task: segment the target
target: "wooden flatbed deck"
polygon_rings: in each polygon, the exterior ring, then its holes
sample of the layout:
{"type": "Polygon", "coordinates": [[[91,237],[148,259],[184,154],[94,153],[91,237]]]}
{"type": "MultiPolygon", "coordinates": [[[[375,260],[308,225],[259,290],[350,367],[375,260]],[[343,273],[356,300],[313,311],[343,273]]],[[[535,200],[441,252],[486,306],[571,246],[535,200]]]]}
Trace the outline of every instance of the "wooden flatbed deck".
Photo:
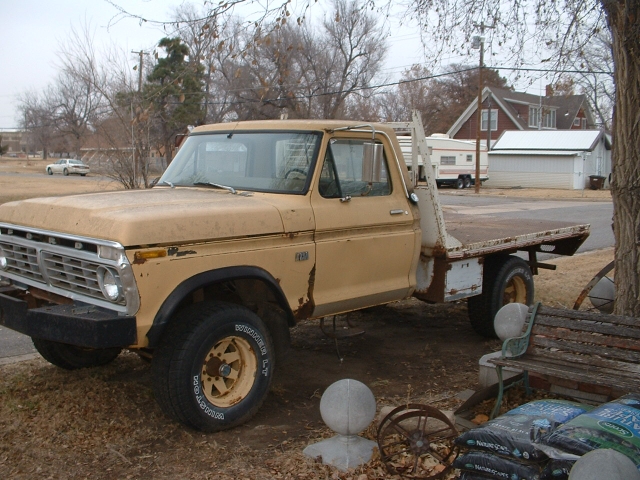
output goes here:
{"type": "Polygon", "coordinates": [[[445,211],[444,216],[447,233],[457,241],[449,239],[447,243],[447,257],[451,259],[474,257],[503,251],[507,253],[518,250],[543,252],[564,255],[572,255],[589,235],[590,225],[577,225],[567,222],[561,222],[545,220],[513,219],[503,219],[488,215],[463,215],[445,211]]]}

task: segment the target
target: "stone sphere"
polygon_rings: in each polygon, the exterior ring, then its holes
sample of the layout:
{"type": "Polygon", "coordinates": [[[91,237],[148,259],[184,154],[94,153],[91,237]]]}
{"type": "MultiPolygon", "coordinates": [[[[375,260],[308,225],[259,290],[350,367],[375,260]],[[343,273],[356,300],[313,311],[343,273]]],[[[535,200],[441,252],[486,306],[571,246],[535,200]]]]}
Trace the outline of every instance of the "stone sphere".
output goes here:
{"type": "Polygon", "coordinates": [[[529,307],[523,304],[517,303],[510,303],[503,306],[496,314],[494,321],[494,328],[497,336],[503,341],[507,339],[521,336],[523,332],[523,328],[528,314],[529,307]]]}
{"type": "Polygon", "coordinates": [[[368,427],[375,417],[376,409],[376,401],[370,389],[363,383],[353,379],[342,379],[329,386],[323,394],[320,403],[320,412],[323,420],[328,427],[337,433],[343,435],[357,435],[368,427]]]}
{"type": "Polygon", "coordinates": [[[637,469],[632,460],[620,452],[610,449],[596,449],[586,454],[576,461],[570,472],[569,480],[640,480],[640,473],[637,469]]]}
{"type": "Polygon", "coordinates": [[[615,294],[615,287],[613,282],[608,277],[604,277],[595,285],[589,293],[589,298],[592,304],[601,312],[607,314],[613,313],[615,294]]]}

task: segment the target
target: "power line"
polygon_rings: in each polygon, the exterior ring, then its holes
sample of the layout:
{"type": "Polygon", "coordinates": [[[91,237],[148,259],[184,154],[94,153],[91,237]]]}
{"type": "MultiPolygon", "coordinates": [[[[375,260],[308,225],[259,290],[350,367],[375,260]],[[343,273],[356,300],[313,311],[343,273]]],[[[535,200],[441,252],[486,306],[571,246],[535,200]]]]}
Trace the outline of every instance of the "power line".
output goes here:
{"type": "MultiPolygon", "coordinates": [[[[352,89],[350,92],[356,92],[379,89],[433,79],[479,69],[476,66],[468,68],[410,79],[382,83],[375,85],[364,86],[352,89]]],[[[553,73],[605,74],[610,75],[613,73],[606,71],[589,71],[562,69],[535,69],[520,67],[484,67],[496,70],[527,71],[531,71],[553,73]]],[[[289,96],[282,98],[279,97],[267,99],[270,102],[280,102],[309,99],[327,96],[339,95],[345,93],[345,90],[335,90],[335,91],[315,93],[314,94],[289,96]]],[[[205,105],[240,105],[250,103],[263,103],[265,99],[241,99],[243,100],[214,102],[206,101],[205,105]]],[[[265,88],[261,86],[234,89],[233,91],[240,92],[250,90],[260,90],[265,88]]],[[[185,93],[185,95],[201,95],[202,92],[185,93]]],[[[171,104],[179,104],[182,102],[168,102],[171,104]]],[[[286,87],[288,85],[281,85],[286,87]]]]}

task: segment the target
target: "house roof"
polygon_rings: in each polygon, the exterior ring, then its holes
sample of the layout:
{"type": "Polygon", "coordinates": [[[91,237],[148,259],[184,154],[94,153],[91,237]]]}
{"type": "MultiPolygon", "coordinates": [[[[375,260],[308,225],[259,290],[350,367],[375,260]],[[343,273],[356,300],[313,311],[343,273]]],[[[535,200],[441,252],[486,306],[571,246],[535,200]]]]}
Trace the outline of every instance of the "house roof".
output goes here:
{"type": "Polygon", "coordinates": [[[503,155],[507,156],[524,155],[533,155],[556,156],[574,156],[582,153],[581,151],[561,150],[562,151],[554,150],[493,150],[489,152],[489,155],[503,155]]]}
{"type": "MultiPolygon", "coordinates": [[[[556,108],[556,129],[561,130],[571,129],[574,119],[583,106],[589,123],[593,125],[593,119],[585,95],[555,96],[542,96],[493,87],[485,87],[483,91],[482,100],[485,101],[491,93],[492,104],[494,101],[520,130],[526,130],[530,128],[526,120],[519,115],[513,104],[540,105],[556,108]]],[[[474,100],[451,127],[447,133],[452,137],[459,131],[462,126],[477,110],[477,100],[474,100]]]]}
{"type": "Polygon", "coordinates": [[[510,131],[504,131],[492,148],[493,151],[503,151],[507,150],[520,152],[525,151],[588,151],[593,150],[603,135],[603,132],[599,130],[532,130],[526,131],[512,130],[510,131]]]}

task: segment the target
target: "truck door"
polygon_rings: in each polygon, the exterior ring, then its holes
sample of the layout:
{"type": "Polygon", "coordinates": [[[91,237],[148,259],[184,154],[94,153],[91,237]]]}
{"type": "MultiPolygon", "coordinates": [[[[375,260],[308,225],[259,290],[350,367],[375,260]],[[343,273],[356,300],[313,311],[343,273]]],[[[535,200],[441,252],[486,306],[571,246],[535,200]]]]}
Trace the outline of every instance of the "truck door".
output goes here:
{"type": "Polygon", "coordinates": [[[406,297],[410,290],[410,275],[414,261],[415,246],[419,239],[414,226],[414,219],[405,194],[397,166],[389,163],[389,155],[384,155],[380,178],[370,182],[363,180],[363,153],[367,142],[371,143],[371,137],[367,138],[337,136],[329,141],[323,160],[319,166],[321,170],[318,183],[311,196],[316,225],[316,264],[313,294],[315,306],[313,316],[321,316],[387,302],[406,297]]]}

